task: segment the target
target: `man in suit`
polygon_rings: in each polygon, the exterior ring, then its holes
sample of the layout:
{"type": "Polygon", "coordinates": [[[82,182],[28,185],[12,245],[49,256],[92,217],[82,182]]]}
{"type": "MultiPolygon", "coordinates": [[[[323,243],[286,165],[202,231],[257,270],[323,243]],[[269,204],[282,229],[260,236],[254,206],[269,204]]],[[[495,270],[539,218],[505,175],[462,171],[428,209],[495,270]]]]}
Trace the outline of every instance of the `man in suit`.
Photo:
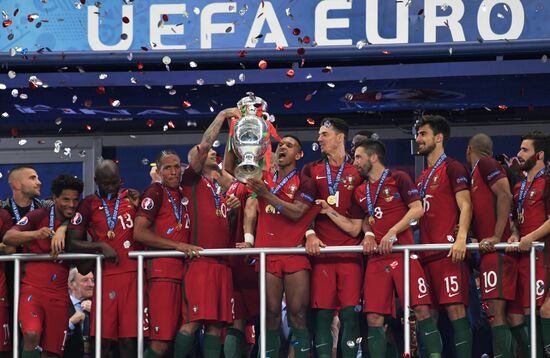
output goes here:
{"type": "Polygon", "coordinates": [[[65,346],[64,357],[72,358],[89,357],[91,353],[89,337],[90,327],[90,320],[91,300],[94,290],[95,283],[93,273],[91,272],[84,276],[80,274],[76,268],[71,268],[68,279],[70,305],[69,310],[70,320],[69,318],[67,340],[65,346]]]}

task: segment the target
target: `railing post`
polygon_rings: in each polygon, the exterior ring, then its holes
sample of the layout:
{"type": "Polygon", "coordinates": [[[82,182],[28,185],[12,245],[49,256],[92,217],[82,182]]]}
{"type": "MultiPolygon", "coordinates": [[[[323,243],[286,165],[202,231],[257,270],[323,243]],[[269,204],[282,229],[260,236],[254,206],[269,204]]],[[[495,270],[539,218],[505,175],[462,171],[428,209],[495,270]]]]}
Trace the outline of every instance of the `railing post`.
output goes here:
{"type": "Polygon", "coordinates": [[[266,253],[261,251],[260,256],[260,357],[266,357],[266,253]]]}
{"type": "Polygon", "coordinates": [[[95,357],[101,357],[101,344],[102,312],[102,256],[96,256],[96,299],[95,306],[96,310],[95,329],[95,357]]]}
{"type": "Polygon", "coordinates": [[[18,357],[19,345],[19,331],[18,316],[20,293],[20,260],[17,258],[15,258],[14,263],[14,282],[13,305],[13,357],[16,358],[18,357]]]}
{"type": "Polygon", "coordinates": [[[405,249],[403,254],[404,272],[404,299],[403,297],[404,305],[403,309],[404,311],[404,353],[410,354],[410,253],[409,249],[405,249]]]}
{"type": "Polygon", "coordinates": [[[536,258],[536,250],[534,246],[532,246],[530,252],[530,303],[530,332],[531,358],[537,358],[537,350],[536,321],[536,258]]]}
{"type": "Polygon", "coordinates": [[[143,298],[143,256],[139,254],[138,258],[137,271],[137,281],[138,279],[137,288],[137,331],[137,358],[143,358],[144,345],[143,324],[143,305],[144,307],[143,298]]]}

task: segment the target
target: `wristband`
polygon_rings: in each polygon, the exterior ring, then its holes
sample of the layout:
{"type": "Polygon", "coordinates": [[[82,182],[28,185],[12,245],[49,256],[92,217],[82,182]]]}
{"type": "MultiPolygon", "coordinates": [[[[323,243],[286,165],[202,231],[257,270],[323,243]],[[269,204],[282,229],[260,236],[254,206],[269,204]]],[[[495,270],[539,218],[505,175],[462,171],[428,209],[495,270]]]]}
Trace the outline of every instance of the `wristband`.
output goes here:
{"type": "Polygon", "coordinates": [[[254,246],[255,238],[253,234],[249,233],[245,233],[244,236],[244,242],[249,243],[253,246],[254,246]]]}
{"type": "Polygon", "coordinates": [[[305,232],[305,236],[306,238],[311,235],[316,235],[315,231],[311,229],[310,229],[305,232]]]}
{"type": "Polygon", "coordinates": [[[365,237],[370,236],[374,238],[375,236],[375,235],[372,231],[368,231],[364,233],[366,234],[364,235],[365,237]]]}

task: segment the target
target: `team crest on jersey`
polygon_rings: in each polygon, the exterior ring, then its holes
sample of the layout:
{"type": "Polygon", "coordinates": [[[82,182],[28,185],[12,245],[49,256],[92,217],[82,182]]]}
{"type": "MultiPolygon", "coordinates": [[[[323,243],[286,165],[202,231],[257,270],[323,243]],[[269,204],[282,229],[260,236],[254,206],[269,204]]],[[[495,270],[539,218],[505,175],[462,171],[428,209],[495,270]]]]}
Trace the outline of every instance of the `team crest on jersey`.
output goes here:
{"type": "Polygon", "coordinates": [[[28,218],[29,217],[25,216],[24,217],[20,219],[17,223],[17,225],[23,226],[27,224],[28,222],[28,218]]]}
{"type": "Polygon", "coordinates": [[[343,178],[342,182],[345,188],[350,191],[354,189],[354,179],[352,175],[351,174],[343,178]]]}
{"type": "Polygon", "coordinates": [[[391,191],[389,187],[386,186],[383,190],[383,192],[385,196],[385,198],[384,198],[386,202],[390,202],[392,201],[394,197],[391,195],[391,191]]]}
{"type": "Polygon", "coordinates": [[[432,182],[430,186],[431,189],[437,189],[439,185],[439,174],[435,174],[433,177],[432,182]]]}
{"type": "Polygon", "coordinates": [[[78,212],[76,212],[71,222],[73,225],[77,225],[81,224],[82,220],[82,215],[78,212]]]}
{"type": "Polygon", "coordinates": [[[141,203],[141,208],[145,210],[150,210],[154,208],[154,201],[150,198],[146,197],[148,198],[144,198],[141,203]]]}
{"type": "Polygon", "coordinates": [[[530,205],[533,205],[535,202],[535,198],[537,193],[536,189],[534,189],[530,191],[528,195],[528,201],[530,205]]]}

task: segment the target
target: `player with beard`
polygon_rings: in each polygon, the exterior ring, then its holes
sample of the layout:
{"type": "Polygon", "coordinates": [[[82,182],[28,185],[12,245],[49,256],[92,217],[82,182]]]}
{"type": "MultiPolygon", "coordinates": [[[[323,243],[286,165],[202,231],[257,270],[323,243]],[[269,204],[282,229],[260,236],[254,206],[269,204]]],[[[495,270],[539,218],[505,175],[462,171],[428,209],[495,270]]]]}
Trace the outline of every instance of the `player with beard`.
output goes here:
{"type": "Polygon", "coordinates": [[[466,154],[467,163],[471,170],[471,197],[473,209],[472,226],[474,234],[478,240],[481,253],[480,268],[482,298],[488,306],[488,315],[494,318],[490,322],[493,339],[493,351],[495,356],[512,358],[512,336],[506,317],[506,311],[507,301],[512,301],[516,298],[517,262],[515,256],[495,251],[494,245],[500,242],[506,242],[510,235],[509,217],[512,206],[512,196],[508,179],[503,168],[492,156],[492,139],[485,134],[481,133],[473,136],[469,142],[466,154]]]}
{"type": "MultiPolygon", "coordinates": [[[[19,320],[23,336],[23,348],[22,357],[41,357],[41,350],[62,357],[67,328],[68,312],[67,286],[69,269],[66,263],[50,261],[43,262],[27,262],[23,269],[24,275],[21,281],[21,289],[19,307],[19,320]]],[[[54,205],[50,208],[39,208],[22,217],[4,236],[3,241],[6,245],[15,246],[22,245],[25,253],[45,254],[50,253],[52,235],[66,219],[70,219],[75,213],[83,188],[83,184],[81,180],[73,176],[67,175],[60,175],[52,181],[52,191],[54,205]]]]}
{"type": "MultiPolygon", "coordinates": [[[[362,243],[365,254],[370,255],[364,278],[364,311],[367,315],[368,327],[368,349],[371,357],[384,357],[386,353],[386,338],[384,328],[384,315],[390,315],[395,305],[393,298],[396,290],[402,301],[404,290],[403,254],[399,253],[391,253],[394,244],[414,245],[410,223],[419,219],[424,214],[418,191],[410,177],[401,171],[387,169],[384,164],[386,150],[382,142],[370,139],[360,142],[355,149],[354,165],[362,177],[367,178],[365,182],[356,188],[354,194],[354,205],[351,210],[353,217],[365,217],[365,219],[350,219],[340,214],[323,200],[315,201],[324,208],[321,213],[325,214],[343,230],[355,237],[364,227],[365,235],[362,243]]],[[[410,261],[411,305],[417,320],[419,330],[428,358],[441,357],[441,338],[435,322],[430,316],[429,306],[431,302],[425,276],[417,256],[413,254],[410,261]]]]}
{"type": "MultiPolygon", "coordinates": [[[[444,306],[453,327],[455,352],[458,358],[470,358],[472,353],[472,331],[466,315],[466,307],[469,296],[469,267],[466,260],[466,242],[472,214],[468,174],[466,168],[459,162],[445,155],[444,146],[450,136],[450,125],[443,116],[425,115],[416,124],[418,152],[426,157],[428,166],[417,180],[418,190],[423,201],[424,215],[420,221],[420,243],[425,244],[438,244],[454,242],[449,252],[435,251],[422,252],[422,264],[433,294],[434,307],[444,306]]],[[[433,310],[433,315],[437,316],[437,311],[433,310]]]]}
{"type": "MultiPolygon", "coordinates": [[[[205,324],[204,347],[204,355],[208,357],[218,357],[221,353],[221,345],[220,336],[222,327],[233,322],[232,304],[233,300],[232,295],[233,287],[231,271],[226,257],[199,257],[187,262],[184,272],[182,319],[183,323],[176,337],[174,357],[186,357],[193,348],[195,332],[205,324]]],[[[190,165],[184,172],[182,181],[183,195],[189,198],[190,232],[190,243],[207,249],[230,248],[229,224],[227,217],[228,209],[239,206],[240,202],[236,197],[224,197],[220,183],[214,179],[214,172],[218,171],[217,154],[212,147],[224,122],[241,117],[241,112],[235,107],[220,112],[204,133],[200,144],[192,148],[188,155],[190,165]]]]}
{"type": "MultiPolygon", "coordinates": [[[[341,353],[344,358],[355,357],[358,349],[359,327],[359,312],[354,308],[360,304],[362,269],[362,255],[353,253],[342,253],[319,256],[321,247],[330,246],[357,245],[361,240],[343,231],[326,215],[317,215],[315,223],[315,229],[306,231],[306,252],[312,256],[311,297],[311,306],[315,311],[315,343],[317,355],[322,358],[331,357],[333,341],[331,331],[331,323],[336,309],[340,308],[340,321],[342,325],[341,353]]],[[[352,205],[354,189],[360,184],[361,179],[355,167],[349,163],[345,150],[345,144],[349,126],[341,119],[337,118],[322,119],[318,140],[324,159],[305,165],[301,174],[311,178],[315,183],[317,192],[315,198],[324,200],[341,215],[347,215],[352,205]]]]}
{"type": "MultiPolygon", "coordinates": [[[[282,138],[276,150],[277,170],[274,174],[264,170],[263,181],[252,178],[247,181],[247,187],[258,195],[258,222],[256,232],[255,247],[293,247],[302,246],[305,232],[319,209],[310,210],[316,191],[315,184],[310,177],[299,175],[296,167],[297,161],[303,157],[301,142],[296,136],[288,135],[282,138]]],[[[281,320],[281,304],[284,291],[289,315],[289,324],[292,328],[292,339],[295,358],[308,357],[310,352],[310,342],[306,319],[309,302],[310,279],[309,275],[310,265],[308,258],[301,255],[269,255],[266,263],[267,313],[266,350],[269,357],[278,357],[280,348],[279,343],[281,320]]]]}
{"type": "MultiPolygon", "coordinates": [[[[188,244],[189,238],[190,221],[186,206],[188,201],[183,195],[180,185],[182,174],[181,159],[175,151],[162,151],[158,156],[156,168],[161,181],[152,184],[144,191],[135,221],[134,239],[151,249],[177,250],[185,253],[192,258],[203,248],[188,244]]],[[[182,297],[182,280],[184,269],[184,261],[180,258],[161,258],[149,259],[148,272],[149,283],[148,291],[150,338],[150,347],[145,353],[146,358],[160,357],[165,354],[176,334],[181,315],[182,297]]]]}
{"type": "MultiPolygon", "coordinates": [[[[134,241],[133,236],[134,222],[138,198],[129,190],[121,188],[121,180],[118,166],[113,160],[104,160],[96,166],[94,179],[98,189],[97,193],[86,196],[80,204],[74,217],[69,225],[67,233],[67,240],[68,250],[78,250],[93,253],[103,253],[109,261],[103,263],[102,300],[102,354],[108,355],[113,349],[113,345],[117,342],[120,357],[135,357],[137,346],[136,336],[137,314],[137,261],[128,257],[128,252],[142,250],[142,245],[134,241]],[[91,243],[86,240],[87,232],[92,238],[91,243]]],[[[95,299],[94,297],[91,315],[91,336],[95,337],[95,299]]],[[[84,275],[90,270],[82,269],[82,264],[78,271],[84,275]]]]}
{"type": "MultiPolygon", "coordinates": [[[[519,251],[528,252],[533,242],[538,241],[548,242],[550,231],[550,181],[545,162],[548,157],[548,148],[550,141],[550,137],[542,132],[534,131],[523,136],[520,149],[517,155],[520,165],[520,169],[528,174],[525,178],[514,186],[514,205],[512,234],[507,242],[519,242],[519,251]]],[[[550,273],[548,269],[548,249],[543,252],[537,251],[536,272],[536,300],[542,319],[542,335],[545,349],[550,346],[550,303],[546,289],[549,283],[547,278],[550,273]]],[[[530,308],[529,290],[530,284],[529,255],[522,255],[519,260],[518,296],[515,301],[520,303],[524,310],[524,318],[527,329],[530,325],[529,306],[530,308]]],[[[538,353],[542,357],[542,349],[537,349],[538,353]]],[[[538,343],[537,348],[542,346],[538,343]]]]}

